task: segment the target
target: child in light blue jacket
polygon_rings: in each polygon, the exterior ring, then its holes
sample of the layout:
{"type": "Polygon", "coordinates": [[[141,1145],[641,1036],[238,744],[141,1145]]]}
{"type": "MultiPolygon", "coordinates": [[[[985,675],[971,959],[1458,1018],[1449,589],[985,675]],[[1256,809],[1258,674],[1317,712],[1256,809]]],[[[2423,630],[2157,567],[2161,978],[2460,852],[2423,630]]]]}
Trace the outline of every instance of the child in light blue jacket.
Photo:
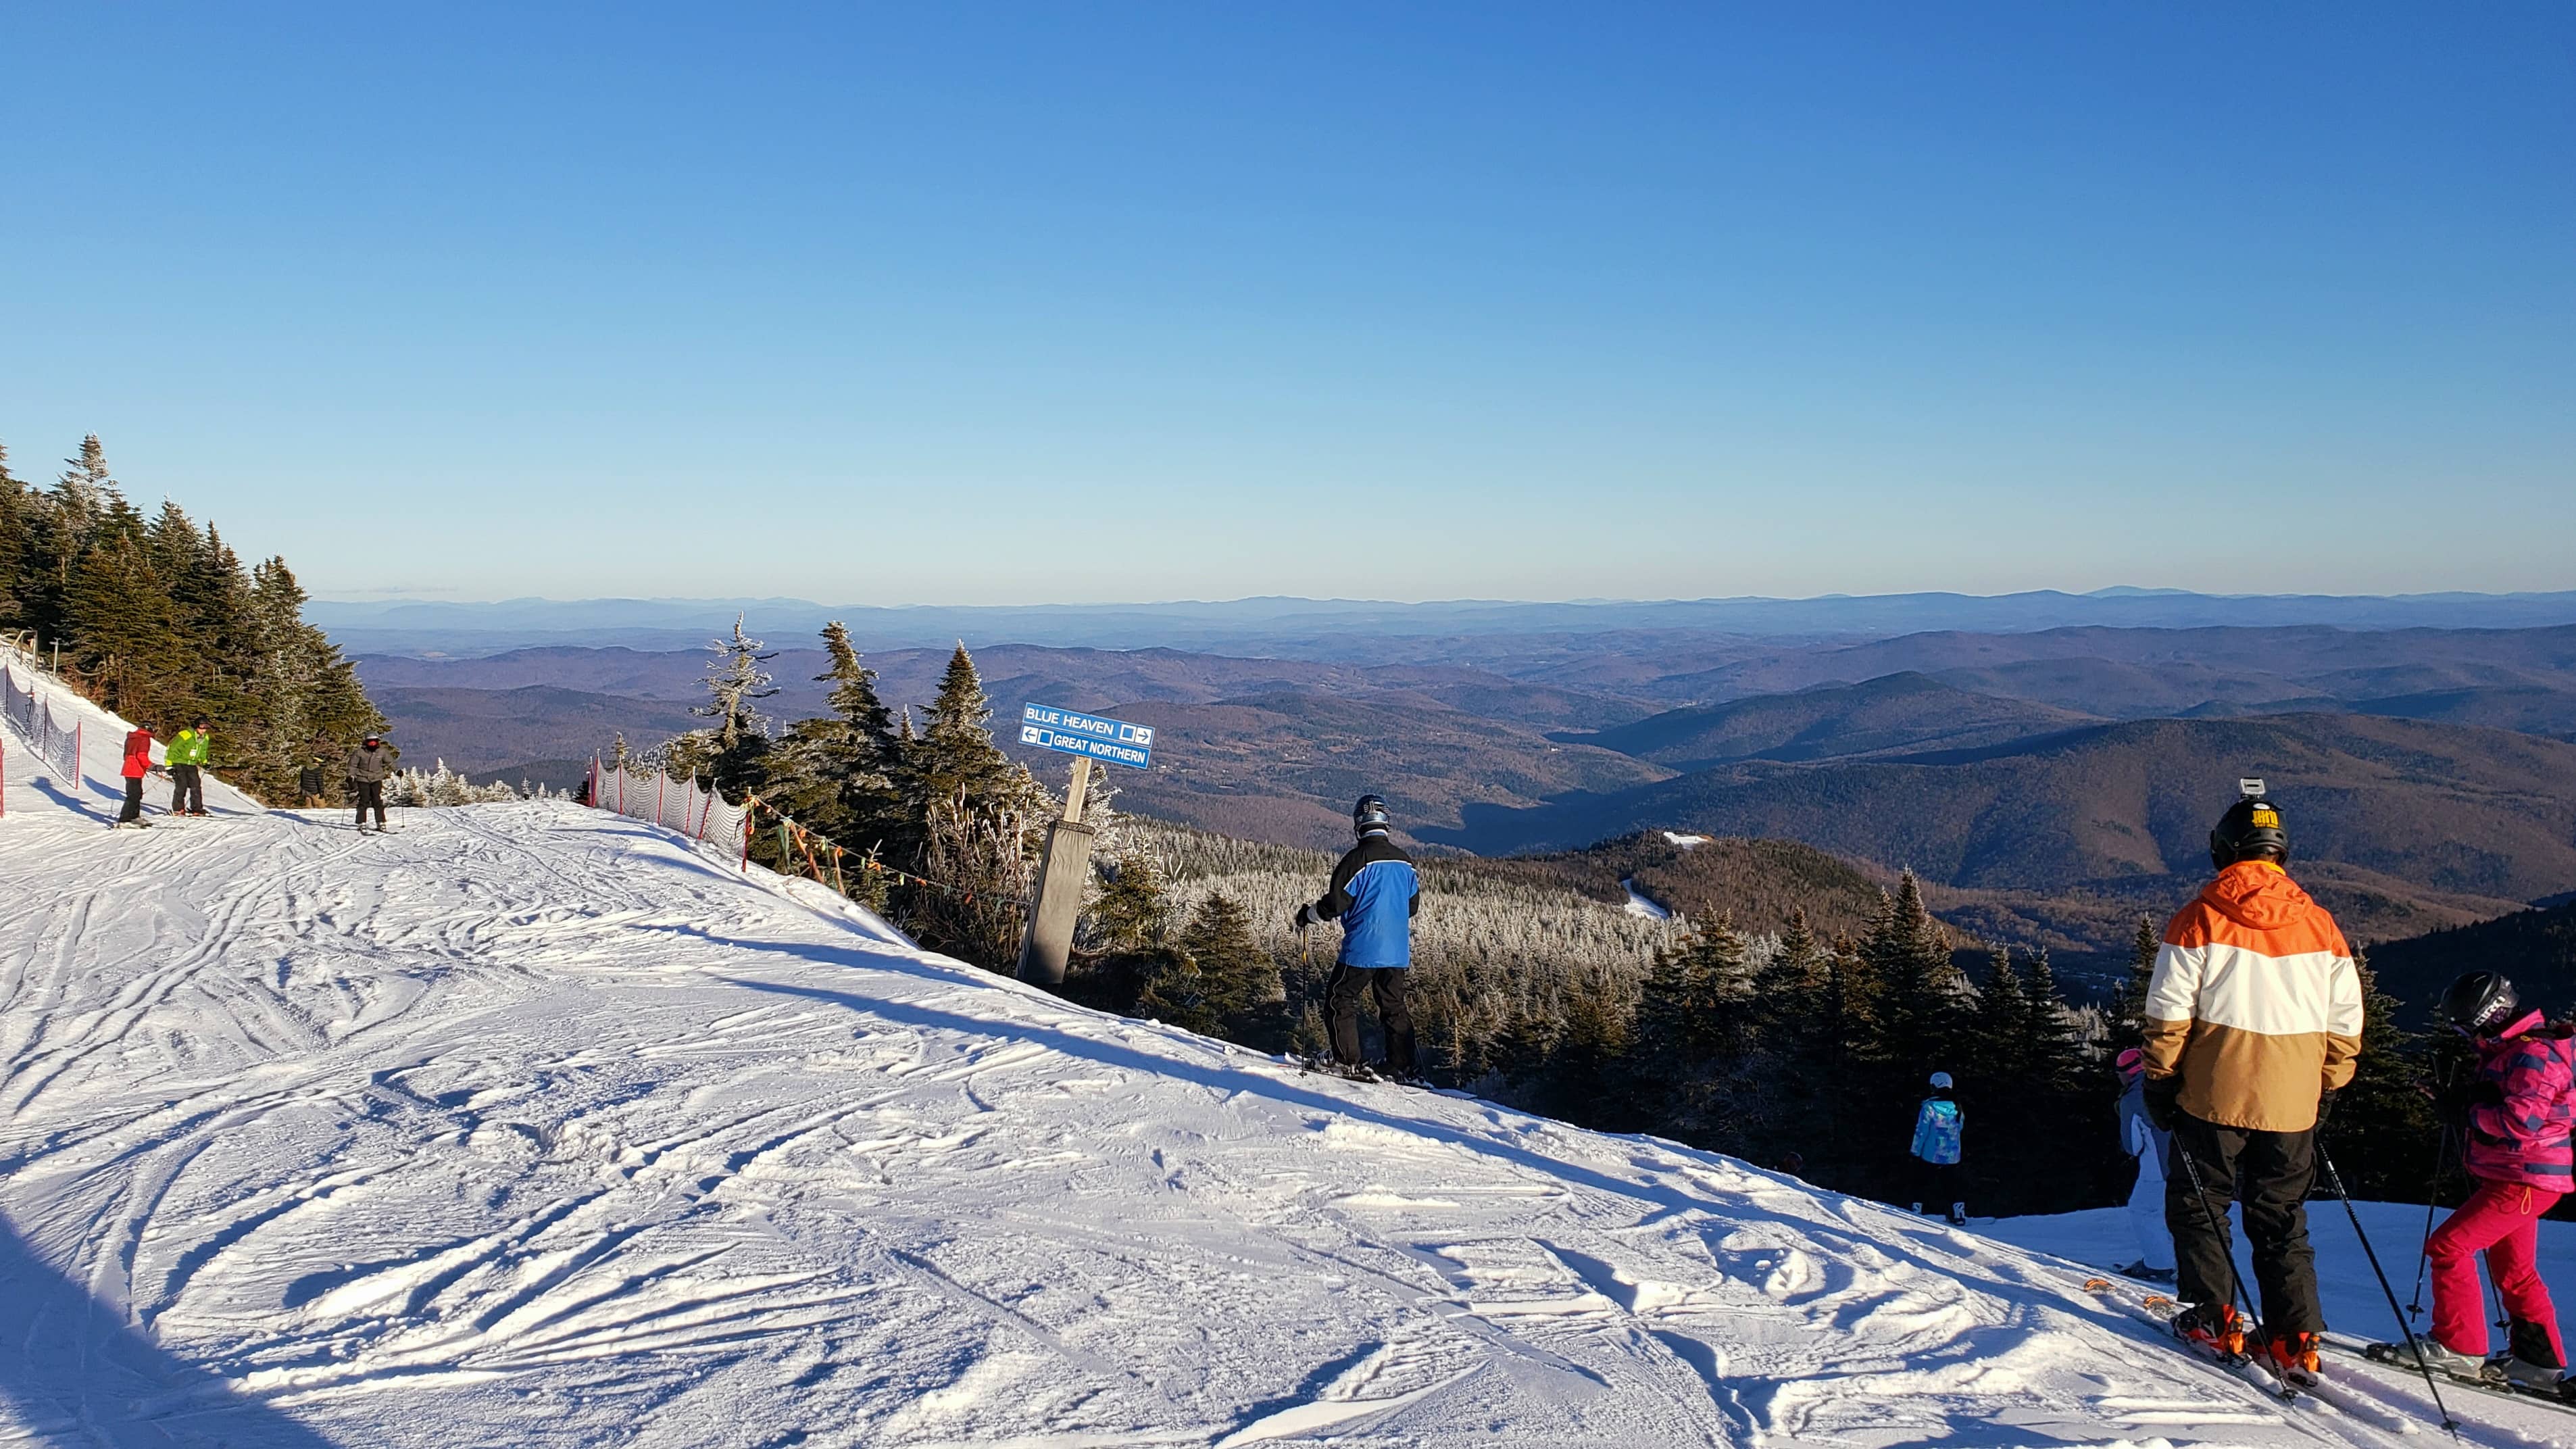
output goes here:
{"type": "Polygon", "coordinates": [[[1962,1151],[1963,1111],[1952,1096],[1953,1080],[1947,1072],[1934,1072],[1930,1078],[1931,1094],[1921,1104],[1911,1148],[1924,1184],[1922,1198],[1911,1205],[1915,1213],[1922,1214],[1925,1200],[1936,1204],[1950,1196],[1949,1221],[1960,1226],[1967,1222],[1964,1201],[1954,1195],[1962,1151]]]}

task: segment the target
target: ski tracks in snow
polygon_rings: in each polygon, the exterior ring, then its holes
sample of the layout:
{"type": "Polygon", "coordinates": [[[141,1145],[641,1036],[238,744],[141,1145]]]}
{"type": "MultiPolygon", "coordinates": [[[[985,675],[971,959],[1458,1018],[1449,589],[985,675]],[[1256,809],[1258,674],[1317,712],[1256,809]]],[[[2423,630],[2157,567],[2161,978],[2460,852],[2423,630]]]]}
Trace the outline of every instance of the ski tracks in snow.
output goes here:
{"type": "Polygon", "coordinates": [[[0,1425],[36,1437],[73,1423],[98,1443],[639,1444],[1695,1444],[2087,1441],[2384,1442],[2355,1416],[2294,1412],[2150,1342],[2052,1262],[1663,1142],[1590,1134],[1457,1096],[1344,1083],[1150,1023],[1105,1018],[922,952],[826,891],[731,867],[660,830],[548,802],[416,812],[402,835],[360,837],[284,813],[160,834],[18,821],[0,844],[0,1148],[18,1313],[0,1350],[0,1425]]]}

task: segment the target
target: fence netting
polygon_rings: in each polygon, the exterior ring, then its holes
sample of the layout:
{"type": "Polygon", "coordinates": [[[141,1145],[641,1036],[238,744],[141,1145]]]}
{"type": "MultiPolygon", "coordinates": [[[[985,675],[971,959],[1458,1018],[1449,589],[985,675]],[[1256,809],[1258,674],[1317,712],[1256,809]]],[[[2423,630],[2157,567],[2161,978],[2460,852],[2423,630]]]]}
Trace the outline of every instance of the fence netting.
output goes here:
{"type": "Polygon", "coordinates": [[[742,842],[749,825],[749,806],[730,804],[715,790],[701,787],[695,779],[673,780],[657,769],[645,773],[623,766],[608,766],[594,760],[589,777],[589,804],[631,818],[661,825],[697,839],[734,845],[742,842]]]}
{"type": "Polygon", "coordinates": [[[11,660],[0,660],[0,711],[26,741],[39,760],[56,773],[60,784],[76,787],[81,778],[82,725],[76,720],[65,720],[55,714],[36,685],[34,677],[11,660]]]}

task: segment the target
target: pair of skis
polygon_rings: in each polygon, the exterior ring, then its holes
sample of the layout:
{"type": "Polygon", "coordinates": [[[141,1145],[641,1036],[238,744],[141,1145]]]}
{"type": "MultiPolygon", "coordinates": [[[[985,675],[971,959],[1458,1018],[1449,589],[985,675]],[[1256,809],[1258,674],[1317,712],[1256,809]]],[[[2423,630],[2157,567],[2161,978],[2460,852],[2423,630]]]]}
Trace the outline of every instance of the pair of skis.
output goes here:
{"type": "Polygon", "coordinates": [[[2122,1291],[2121,1285],[2108,1277],[2095,1276],[2084,1285],[2100,1299],[2177,1341],[2196,1358],[2217,1364],[2289,1408],[2318,1407],[2389,1433],[2409,1433],[2413,1427],[2403,1414],[2341,1386],[2305,1377],[2293,1379],[2263,1353],[2218,1354],[2182,1339],[2172,1323],[2181,1306],[2168,1295],[2158,1292],[2122,1291]]]}
{"type": "MultiPolygon", "coordinates": [[[[2308,1398],[2348,1416],[2393,1432],[2411,1432],[2412,1422],[2392,1408],[2327,1381],[2291,1382],[2266,1357],[2258,1354],[2223,1356],[2186,1344],[2194,1356],[2219,1364],[2288,1406],[2308,1398]]],[[[2102,1301],[2180,1342],[2172,1321],[2181,1307],[2169,1295],[2139,1289],[2100,1275],[2087,1280],[2084,1287],[2102,1301]]],[[[2442,1381],[2576,1417],[2576,1402],[2499,1378],[2468,1378],[2441,1373],[2442,1381]]],[[[2412,1354],[2401,1344],[2362,1345],[2336,1337],[2320,1336],[2321,1345],[2331,1353],[2413,1375],[2419,1371],[2412,1354]]]]}
{"type": "MultiPolygon", "coordinates": [[[[2508,1378],[2490,1364],[2490,1371],[2474,1378],[2436,1369],[2446,1382],[2576,1415],[2576,1402],[2571,1402],[2564,1388],[2554,1392],[2528,1386],[2508,1378]]],[[[2413,1374],[2419,1371],[2416,1359],[2404,1344],[2391,1343],[2351,1344],[2328,1338],[2325,1345],[2339,1353],[2413,1374]]]]}

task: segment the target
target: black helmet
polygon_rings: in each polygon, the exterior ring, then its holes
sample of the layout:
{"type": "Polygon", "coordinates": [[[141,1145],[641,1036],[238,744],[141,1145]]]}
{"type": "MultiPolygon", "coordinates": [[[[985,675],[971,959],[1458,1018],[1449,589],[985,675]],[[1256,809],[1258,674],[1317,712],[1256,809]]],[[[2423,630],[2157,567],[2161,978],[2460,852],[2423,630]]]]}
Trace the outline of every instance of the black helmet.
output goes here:
{"type": "Polygon", "coordinates": [[[2508,978],[2491,970],[2475,970],[2460,975],[2444,993],[2438,1008],[2440,1017],[2455,1028],[2471,1035],[2494,1033],[2510,1023],[2518,1013],[2518,995],[2508,978]]]}
{"type": "Polygon", "coordinates": [[[2268,798],[2262,780],[2250,779],[2240,782],[2242,797],[2230,807],[2208,837],[2213,868],[2222,868],[2255,857],[2259,851],[2269,848],[2280,863],[2289,860],[2290,842],[2277,807],[2268,798]]]}
{"type": "Polygon", "coordinates": [[[1363,837],[1372,833],[1384,833],[1391,830],[1391,819],[1384,800],[1377,795],[1369,794],[1361,797],[1354,805],[1352,815],[1355,835],[1363,837]]]}

